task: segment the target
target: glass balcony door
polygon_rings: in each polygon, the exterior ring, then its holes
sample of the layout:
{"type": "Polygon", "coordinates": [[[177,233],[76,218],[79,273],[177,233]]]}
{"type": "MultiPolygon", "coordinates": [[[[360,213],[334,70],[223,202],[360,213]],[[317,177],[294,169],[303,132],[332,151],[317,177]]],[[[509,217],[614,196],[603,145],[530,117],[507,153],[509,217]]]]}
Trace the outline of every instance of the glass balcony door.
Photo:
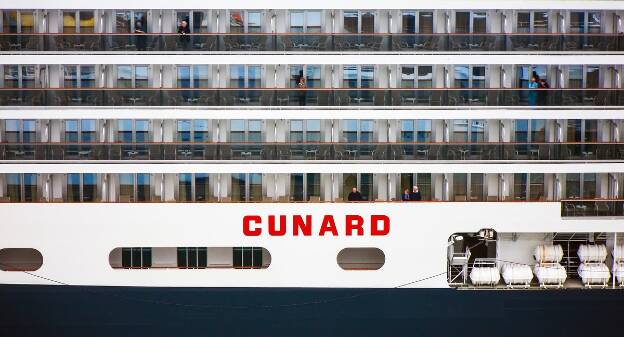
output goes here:
{"type": "Polygon", "coordinates": [[[320,173],[291,173],[290,176],[290,191],[289,195],[291,201],[311,201],[311,198],[315,198],[320,201],[320,173]]]}
{"type": "Polygon", "coordinates": [[[414,187],[417,187],[421,197],[420,201],[421,200],[432,200],[433,196],[432,183],[431,173],[400,173],[400,184],[399,188],[397,192],[399,199],[404,201],[413,200],[409,197],[416,198],[410,195],[414,192],[414,187]]]}
{"type": "Polygon", "coordinates": [[[177,201],[184,202],[206,202],[211,198],[210,187],[210,183],[209,174],[205,173],[182,173],[178,175],[178,192],[176,198],[177,201]]]}
{"type": "Polygon", "coordinates": [[[3,70],[4,71],[3,78],[3,82],[4,88],[33,88],[37,87],[39,66],[35,65],[4,65],[3,70]]]}
{"type": "Polygon", "coordinates": [[[140,173],[136,174],[130,173],[125,173],[123,174],[119,174],[119,187],[118,198],[119,202],[146,202],[152,200],[152,194],[150,181],[151,179],[151,174],[140,173]]]}
{"type": "Polygon", "coordinates": [[[262,33],[262,26],[263,12],[259,11],[241,10],[229,10],[229,33],[262,33]]]}
{"type": "Polygon", "coordinates": [[[474,33],[480,34],[487,33],[487,12],[475,12],[471,11],[469,12],[459,11],[455,13],[455,33],[463,34],[474,33]]]}
{"type": "Polygon", "coordinates": [[[65,200],[71,202],[92,202],[98,200],[97,191],[97,175],[93,173],[86,173],[82,174],[78,173],[66,174],[65,200]]]}
{"type": "Polygon", "coordinates": [[[369,10],[360,10],[356,11],[343,11],[343,33],[362,34],[370,34],[375,33],[375,22],[376,12],[369,10]]]}
{"type": "Polygon", "coordinates": [[[10,173],[6,175],[6,196],[8,196],[10,202],[36,202],[40,201],[39,194],[38,174],[30,173],[10,173]]]}
{"type": "Polygon", "coordinates": [[[189,29],[191,33],[205,33],[209,31],[209,17],[207,11],[195,10],[186,10],[182,11],[178,10],[179,11],[175,11],[176,18],[174,30],[175,32],[180,26],[181,28],[182,21],[186,21],[189,29]]]}
{"type": "Polygon", "coordinates": [[[37,17],[36,12],[30,11],[22,11],[2,10],[2,22],[3,28],[2,32],[7,33],[34,33],[36,26],[36,19],[37,17]]]}
{"type": "Polygon", "coordinates": [[[289,120],[289,136],[288,140],[291,142],[298,143],[303,142],[308,143],[312,142],[316,143],[321,141],[321,120],[289,120]]]}
{"type": "Polygon", "coordinates": [[[149,85],[149,65],[117,65],[116,68],[117,75],[116,80],[116,88],[147,88],[149,85]]]}
{"type": "Polygon", "coordinates": [[[12,143],[31,143],[37,141],[36,132],[37,134],[37,124],[38,124],[36,120],[13,120],[9,119],[3,121],[3,137],[2,141],[12,143]]]}
{"type": "Polygon", "coordinates": [[[432,142],[432,120],[401,120],[400,127],[401,127],[400,134],[400,142],[404,143],[408,143],[419,142],[417,143],[432,142]]]}
{"type": "Polygon", "coordinates": [[[401,33],[408,34],[433,34],[434,18],[433,11],[424,11],[406,10],[401,12],[401,33]]]}
{"type": "Polygon", "coordinates": [[[549,12],[545,11],[521,11],[517,13],[516,32],[521,33],[549,33],[549,12]]]}
{"type": "Polygon", "coordinates": [[[147,12],[142,10],[116,10],[115,13],[115,25],[114,25],[116,33],[146,33],[150,32],[151,27],[148,27],[147,16],[147,12]]]}
{"type": "Polygon", "coordinates": [[[231,175],[232,194],[232,201],[245,202],[259,202],[263,200],[263,183],[262,174],[256,173],[237,173],[231,175]]]}
{"type": "Polygon", "coordinates": [[[94,88],[96,85],[96,69],[95,65],[63,65],[63,83],[65,88],[94,88]]]}
{"type": "Polygon", "coordinates": [[[602,17],[601,12],[595,11],[571,11],[570,14],[570,23],[569,25],[570,33],[590,33],[592,34],[601,33],[602,24],[600,23],[602,22],[601,17],[602,17]]]}
{"type": "Polygon", "coordinates": [[[451,131],[452,137],[450,141],[452,142],[465,143],[469,142],[473,143],[478,142],[483,142],[486,140],[487,120],[451,120],[451,126],[452,130],[451,131]]]}
{"type": "Polygon", "coordinates": [[[322,12],[313,10],[305,10],[301,11],[290,11],[290,33],[320,33],[322,29],[322,12]]]}
{"type": "Polygon", "coordinates": [[[519,143],[541,143],[546,141],[546,131],[545,133],[546,120],[513,120],[514,126],[513,141],[519,143]]]}
{"type": "Polygon", "coordinates": [[[342,197],[344,201],[349,201],[349,196],[352,192],[355,187],[361,196],[361,200],[350,200],[353,201],[375,201],[374,192],[373,173],[342,173],[342,197]]]}
{"type": "Polygon", "coordinates": [[[87,11],[75,10],[68,11],[63,11],[62,32],[70,34],[81,33],[95,33],[95,18],[94,11],[87,11]]]}
{"type": "Polygon", "coordinates": [[[176,120],[176,130],[177,136],[176,138],[178,142],[185,142],[204,143],[210,141],[210,128],[211,120],[176,120]]]}
{"type": "Polygon", "coordinates": [[[342,120],[342,133],[340,141],[347,143],[368,143],[374,141],[374,130],[375,120],[342,120]]]}

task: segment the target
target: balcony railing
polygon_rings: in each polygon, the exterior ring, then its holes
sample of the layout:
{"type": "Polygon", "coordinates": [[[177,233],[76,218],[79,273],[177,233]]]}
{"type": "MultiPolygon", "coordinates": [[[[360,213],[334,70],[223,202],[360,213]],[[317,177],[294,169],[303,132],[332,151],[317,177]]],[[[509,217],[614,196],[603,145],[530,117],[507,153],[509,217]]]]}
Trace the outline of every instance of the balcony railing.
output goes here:
{"type": "Polygon", "coordinates": [[[570,200],[561,200],[561,217],[624,217],[624,200],[618,199],[574,199],[570,200]]]}
{"type": "Polygon", "coordinates": [[[617,34],[505,33],[467,34],[383,34],[360,34],[328,33],[322,34],[300,33],[256,33],[252,34],[216,33],[201,33],[182,35],[175,33],[161,33],[127,34],[117,33],[69,34],[61,33],[14,34],[0,34],[0,51],[11,52],[29,51],[36,52],[46,51],[59,52],[77,51],[82,52],[118,52],[138,51],[142,52],[185,51],[212,52],[409,52],[465,51],[504,52],[517,51],[521,52],[620,51],[624,50],[624,36],[617,34]]]}
{"type": "Polygon", "coordinates": [[[382,160],[386,161],[403,160],[432,160],[519,161],[536,161],[541,160],[562,161],[613,160],[624,160],[624,143],[0,143],[1,159],[6,161],[35,160],[272,160],[276,161],[289,160],[303,161],[308,160],[382,160]]]}
{"type": "Polygon", "coordinates": [[[293,89],[285,88],[218,88],[184,89],[143,88],[139,89],[111,88],[65,88],[61,89],[37,88],[2,88],[0,92],[0,106],[239,106],[243,107],[262,106],[276,106],[280,107],[295,106],[383,106],[402,107],[433,106],[543,106],[549,107],[568,106],[624,106],[624,89],[559,89],[497,88],[454,88],[400,89],[378,88],[357,89],[337,88],[328,89],[324,88],[293,89]]]}

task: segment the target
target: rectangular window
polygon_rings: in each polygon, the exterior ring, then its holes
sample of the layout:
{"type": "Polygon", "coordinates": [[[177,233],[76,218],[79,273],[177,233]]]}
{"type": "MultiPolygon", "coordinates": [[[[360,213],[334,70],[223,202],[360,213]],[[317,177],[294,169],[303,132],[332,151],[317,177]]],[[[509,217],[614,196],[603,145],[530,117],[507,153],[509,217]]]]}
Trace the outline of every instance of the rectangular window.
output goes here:
{"type": "Polygon", "coordinates": [[[291,120],[290,125],[290,141],[293,142],[303,142],[304,140],[303,120],[291,120]]]}
{"type": "Polygon", "coordinates": [[[531,121],[531,141],[534,142],[544,142],[546,141],[545,132],[545,127],[546,121],[544,120],[538,120],[534,119],[532,120],[531,121]]]}
{"type": "Polygon", "coordinates": [[[80,192],[80,174],[76,173],[70,173],[72,174],[67,174],[67,201],[74,202],[79,202],[81,201],[80,192]]]}
{"type": "Polygon", "coordinates": [[[417,176],[417,185],[421,194],[421,200],[432,200],[432,191],[431,174],[429,173],[418,173],[417,176]]]}
{"type": "Polygon", "coordinates": [[[357,11],[345,11],[343,15],[343,22],[344,32],[347,33],[351,33],[355,34],[359,33],[359,15],[357,11]]]}
{"type": "Polygon", "coordinates": [[[566,198],[569,199],[579,199],[581,195],[580,190],[581,181],[580,178],[580,174],[578,173],[567,173],[566,176],[566,198]]]}
{"type": "Polygon", "coordinates": [[[530,173],[530,179],[529,194],[530,200],[535,201],[544,200],[545,197],[544,192],[544,173],[530,173]]]}
{"type": "Polygon", "coordinates": [[[4,87],[7,88],[18,88],[20,87],[19,82],[19,66],[17,65],[4,65],[4,87]]]}
{"type": "Polygon", "coordinates": [[[320,120],[306,120],[306,141],[309,142],[320,142],[321,140],[320,130],[321,128],[321,124],[320,120]]]}
{"type": "Polygon", "coordinates": [[[147,201],[151,201],[150,180],[150,174],[149,174],[140,173],[136,175],[137,177],[137,201],[142,202],[147,201]]]}
{"type": "Polygon", "coordinates": [[[592,199],[596,198],[596,174],[594,173],[583,173],[583,198],[586,199],[592,199]]]}
{"type": "Polygon", "coordinates": [[[306,174],[300,173],[291,173],[290,176],[290,199],[293,201],[304,201],[304,175],[306,174]]]}
{"type": "Polygon", "coordinates": [[[118,65],[117,68],[117,87],[120,88],[132,88],[132,66],[128,65],[118,65]]]}
{"type": "Polygon", "coordinates": [[[306,176],[306,201],[310,201],[311,196],[312,197],[318,197],[320,200],[320,174],[318,173],[307,173],[306,176]]]}
{"type": "Polygon", "coordinates": [[[242,173],[235,173],[231,175],[231,179],[232,201],[246,201],[247,199],[246,194],[247,196],[246,189],[246,174],[242,173]]]}
{"type": "Polygon", "coordinates": [[[233,247],[233,267],[239,269],[257,269],[262,268],[262,248],[258,247],[233,247]]]}
{"type": "Polygon", "coordinates": [[[192,194],[192,173],[182,173],[178,175],[179,179],[178,184],[178,201],[189,202],[193,201],[192,194]]]}
{"type": "Polygon", "coordinates": [[[414,120],[402,120],[401,123],[401,142],[414,142],[415,138],[414,136],[415,132],[414,124],[414,120]]]}
{"type": "Polygon", "coordinates": [[[526,200],[527,182],[527,178],[528,174],[524,173],[515,173],[514,176],[514,185],[513,194],[514,200],[526,200]]]}
{"type": "Polygon", "coordinates": [[[411,34],[416,33],[416,13],[413,11],[403,11],[402,14],[402,33],[407,34],[411,34]]]}
{"type": "Polygon", "coordinates": [[[373,174],[371,173],[364,173],[360,174],[360,192],[362,196],[362,201],[372,201],[374,200],[373,191],[373,174]]]}
{"type": "Polygon", "coordinates": [[[10,173],[6,174],[7,184],[7,194],[9,198],[10,202],[22,202],[21,174],[17,173],[10,173]]]}
{"type": "Polygon", "coordinates": [[[29,173],[23,173],[24,189],[24,202],[34,202],[38,201],[37,180],[37,174],[29,173]]]}
{"type": "Polygon", "coordinates": [[[374,122],[371,120],[360,120],[360,125],[361,129],[360,134],[360,142],[364,143],[368,143],[373,141],[373,134],[374,122]]]}
{"type": "Polygon", "coordinates": [[[419,33],[422,34],[433,34],[433,12],[419,12],[419,33]]]}
{"type": "Polygon", "coordinates": [[[152,268],[152,249],[149,247],[135,247],[131,248],[122,248],[122,267],[125,268],[137,268],[135,269],[152,268]]]}
{"type": "Polygon", "coordinates": [[[357,65],[345,65],[343,68],[343,87],[346,88],[357,88],[358,84],[358,74],[357,65]]]}
{"type": "Polygon", "coordinates": [[[206,201],[210,198],[209,177],[209,173],[195,173],[195,201],[206,201]]]}
{"type": "Polygon", "coordinates": [[[82,202],[91,202],[96,201],[97,197],[96,193],[97,189],[97,177],[95,173],[83,173],[82,176],[82,202]]]}
{"type": "Polygon", "coordinates": [[[207,247],[177,247],[177,262],[178,268],[207,268],[207,247]]]}
{"type": "Polygon", "coordinates": [[[470,194],[470,201],[483,201],[484,193],[484,174],[482,173],[472,173],[470,177],[471,179],[471,184],[470,182],[471,187],[470,194]]]}
{"type": "Polygon", "coordinates": [[[245,120],[231,120],[230,123],[230,138],[232,142],[244,142],[246,141],[245,136],[245,120]]]}
{"type": "Polygon", "coordinates": [[[455,201],[467,201],[467,173],[453,173],[453,192],[455,197],[455,201]]]}
{"type": "Polygon", "coordinates": [[[134,182],[134,174],[123,173],[125,174],[119,174],[119,190],[120,202],[131,202],[135,201],[134,193],[135,189],[134,182]]]}

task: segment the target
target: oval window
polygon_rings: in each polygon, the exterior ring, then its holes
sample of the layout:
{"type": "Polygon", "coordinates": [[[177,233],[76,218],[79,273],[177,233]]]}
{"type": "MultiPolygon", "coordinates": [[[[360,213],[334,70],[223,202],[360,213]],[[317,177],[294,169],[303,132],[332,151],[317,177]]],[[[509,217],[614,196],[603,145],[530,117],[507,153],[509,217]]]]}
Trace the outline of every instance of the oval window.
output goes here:
{"type": "Polygon", "coordinates": [[[340,251],[337,256],[337,264],[344,270],[379,270],[385,263],[385,255],[383,251],[378,248],[370,247],[363,248],[345,248],[340,251]]]}
{"type": "Polygon", "coordinates": [[[0,270],[5,271],[36,271],[43,265],[43,256],[38,250],[31,248],[5,248],[0,250],[0,270]]]}

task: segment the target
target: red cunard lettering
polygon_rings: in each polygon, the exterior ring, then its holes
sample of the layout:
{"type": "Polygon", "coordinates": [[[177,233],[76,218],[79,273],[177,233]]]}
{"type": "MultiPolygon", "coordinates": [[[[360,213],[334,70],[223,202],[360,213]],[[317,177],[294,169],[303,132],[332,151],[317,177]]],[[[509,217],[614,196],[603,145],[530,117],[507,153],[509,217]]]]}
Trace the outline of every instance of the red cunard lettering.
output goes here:
{"type": "Polygon", "coordinates": [[[244,235],[249,236],[259,236],[262,232],[261,228],[257,228],[251,229],[251,223],[258,224],[260,224],[262,220],[260,216],[256,215],[248,215],[243,217],[243,231],[244,235]]]}
{"type": "Polygon", "coordinates": [[[323,218],[322,224],[319,232],[319,236],[324,236],[325,232],[330,231],[334,237],[338,235],[338,233],[333,216],[329,215],[325,215],[323,218]]]}
{"type": "Polygon", "coordinates": [[[300,231],[301,231],[302,235],[305,236],[311,236],[312,234],[312,216],[310,215],[306,215],[305,218],[305,223],[302,216],[300,215],[293,215],[293,236],[298,236],[300,231]]]}
{"type": "Polygon", "coordinates": [[[345,225],[346,229],[346,235],[348,236],[352,236],[353,229],[354,230],[356,230],[357,236],[363,236],[364,234],[363,223],[364,225],[364,220],[361,216],[357,215],[346,215],[345,219],[346,223],[345,225]]]}
{"type": "Polygon", "coordinates": [[[311,215],[267,215],[263,217],[259,215],[247,215],[243,217],[243,232],[245,236],[259,236],[263,234],[270,236],[285,236],[289,234],[293,236],[310,236],[314,235],[323,236],[327,234],[333,236],[343,235],[348,236],[362,236],[366,235],[375,236],[387,236],[390,232],[390,218],[385,215],[371,215],[365,218],[360,215],[349,214],[342,216],[339,220],[339,226],[336,225],[336,220],[333,215],[323,215],[322,219],[318,228],[320,218],[315,218],[311,215]],[[316,223],[312,221],[316,219],[316,223]]]}
{"type": "Polygon", "coordinates": [[[269,235],[274,236],[283,236],[285,235],[287,230],[286,225],[286,216],[284,215],[280,215],[279,228],[276,228],[276,224],[275,217],[273,214],[268,217],[269,221],[269,225],[268,230],[269,235]]]}
{"type": "Polygon", "coordinates": [[[374,236],[384,236],[390,233],[390,220],[388,216],[384,215],[371,215],[371,235],[374,236]],[[379,228],[379,223],[381,223],[381,228],[379,228]]]}

